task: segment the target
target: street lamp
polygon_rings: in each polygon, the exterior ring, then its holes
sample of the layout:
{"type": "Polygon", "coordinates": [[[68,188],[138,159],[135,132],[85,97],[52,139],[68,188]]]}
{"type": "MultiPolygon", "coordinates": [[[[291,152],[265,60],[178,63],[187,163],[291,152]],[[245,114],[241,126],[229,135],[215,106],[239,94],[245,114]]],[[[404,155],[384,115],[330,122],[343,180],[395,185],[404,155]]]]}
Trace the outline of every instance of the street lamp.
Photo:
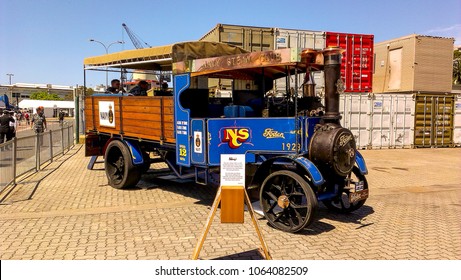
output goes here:
{"type": "MultiPolygon", "coordinates": [[[[124,44],[124,41],[117,41],[113,42],[106,46],[103,42],[93,39],[89,39],[90,42],[95,42],[101,44],[105,49],[107,55],[110,47],[111,46],[115,44],[124,44]]],[[[106,70],[106,90],[108,86],[108,73],[106,70]]],[[[107,71],[107,66],[106,69],[107,71]]]]}
{"type": "Polygon", "coordinates": [[[12,80],[12,76],[14,76],[14,74],[10,73],[5,74],[8,76],[9,76],[9,81],[10,89],[9,87],[10,93],[9,99],[12,100],[13,98],[13,93],[12,80]]]}
{"type": "Polygon", "coordinates": [[[10,86],[12,83],[11,79],[12,81],[12,76],[14,76],[14,74],[10,73],[9,73],[5,75],[9,76],[9,82],[10,86]]]}

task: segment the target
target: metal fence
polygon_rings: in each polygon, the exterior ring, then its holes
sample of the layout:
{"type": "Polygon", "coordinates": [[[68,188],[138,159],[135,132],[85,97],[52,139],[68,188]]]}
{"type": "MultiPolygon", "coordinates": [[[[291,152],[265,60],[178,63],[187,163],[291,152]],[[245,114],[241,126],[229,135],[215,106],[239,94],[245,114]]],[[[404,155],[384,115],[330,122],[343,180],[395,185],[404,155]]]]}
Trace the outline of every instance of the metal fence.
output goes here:
{"type": "Polygon", "coordinates": [[[15,184],[18,177],[32,171],[39,171],[42,164],[53,161],[56,156],[63,155],[74,145],[74,128],[73,124],[65,125],[62,127],[39,134],[16,138],[5,143],[0,144],[0,192],[11,183],[15,184]]]}

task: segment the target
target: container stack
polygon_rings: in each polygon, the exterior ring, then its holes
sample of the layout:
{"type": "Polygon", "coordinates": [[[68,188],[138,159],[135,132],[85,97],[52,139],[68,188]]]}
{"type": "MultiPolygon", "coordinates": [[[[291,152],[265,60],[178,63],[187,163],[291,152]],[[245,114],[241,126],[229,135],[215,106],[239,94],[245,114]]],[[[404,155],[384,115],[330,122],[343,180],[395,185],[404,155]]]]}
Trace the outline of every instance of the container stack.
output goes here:
{"type": "MultiPolygon", "coordinates": [[[[346,86],[346,92],[351,92],[366,93],[371,92],[372,88],[373,50],[373,35],[340,33],[308,30],[298,30],[292,29],[245,26],[222,24],[218,24],[211,30],[204,35],[200,40],[222,42],[238,46],[249,51],[260,51],[287,48],[309,48],[318,50],[322,50],[326,47],[334,47],[338,46],[344,49],[341,74],[346,86]]],[[[316,85],[316,92],[319,96],[323,96],[324,90],[324,81],[323,72],[319,71],[312,71],[313,81],[316,85]]],[[[282,95],[287,91],[285,79],[278,79],[274,85],[274,90],[277,95],[282,95]]],[[[303,82],[306,74],[299,74],[298,81],[303,82]]],[[[296,77],[292,76],[293,84],[296,77]]]]}
{"type": "MultiPolygon", "coordinates": [[[[318,50],[338,46],[345,50],[342,60],[341,76],[345,84],[345,93],[340,100],[343,116],[343,126],[354,132],[359,148],[436,147],[461,145],[461,104],[451,92],[452,84],[452,67],[454,39],[419,35],[411,35],[375,44],[373,35],[319,31],[218,24],[199,40],[223,42],[241,47],[249,51],[260,51],[284,48],[309,48],[318,50]]],[[[324,94],[324,82],[323,71],[313,71],[312,75],[316,93],[321,98],[324,94]]],[[[274,81],[274,94],[282,96],[288,91],[285,78],[274,81]]],[[[231,87],[230,82],[216,81],[216,85],[231,87]]],[[[298,82],[303,83],[305,74],[299,74],[298,82]]],[[[291,83],[293,86],[295,77],[291,76],[291,83]]]]}

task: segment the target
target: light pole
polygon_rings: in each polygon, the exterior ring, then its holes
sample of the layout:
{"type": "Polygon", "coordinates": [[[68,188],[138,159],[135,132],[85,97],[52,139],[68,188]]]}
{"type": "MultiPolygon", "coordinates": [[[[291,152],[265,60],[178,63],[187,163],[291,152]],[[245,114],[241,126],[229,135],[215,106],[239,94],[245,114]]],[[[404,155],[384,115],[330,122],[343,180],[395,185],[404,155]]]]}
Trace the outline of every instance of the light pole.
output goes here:
{"type": "Polygon", "coordinates": [[[9,85],[13,84],[12,83],[12,76],[14,76],[14,74],[10,73],[9,73],[5,75],[9,76],[9,85]]]}
{"type": "MultiPolygon", "coordinates": [[[[12,79],[12,76],[14,76],[14,74],[10,73],[5,74],[8,76],[9,76],[10,93],[9,99],[11,99],[12,101],[13,95],[12,79]]],[[[16,105],[18,105],[17,103],[16,105]]]]}
{"type": "MultiPolygon", "coordinates": [[[[124,42],[122,41],[117,41],[113,42],[106,46],[103,42],[93,39],[89,39],[90,42],[95,42],[101,44],[105,49],[107,55],[110,47],[111,46],[115,44],[124,44],[124,42]]],[[[108,87],[108,73],[106,70],[106,90],[108,87]]],[[[106,69],[107,71],[107,66],[106,69]]]]}

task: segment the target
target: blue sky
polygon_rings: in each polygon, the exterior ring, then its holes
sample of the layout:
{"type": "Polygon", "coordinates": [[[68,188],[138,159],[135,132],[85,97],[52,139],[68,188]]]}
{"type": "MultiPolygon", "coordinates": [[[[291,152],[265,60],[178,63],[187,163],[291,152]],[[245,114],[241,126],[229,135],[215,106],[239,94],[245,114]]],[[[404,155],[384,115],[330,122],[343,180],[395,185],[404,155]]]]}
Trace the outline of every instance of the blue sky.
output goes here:
{"type": "MultiPolygon", "coordinates": [[[[110,47],[110,52],[134,48],[121,25],[125,23],[146,42],[153,46],[164,45],[181,41],[197,40],[219,23],[310,30],[370,34],[375,35],[375,43],[415,33],[423,35],[453,37],[457,39],[456,44],[461,46],[461,0],[410,0],[364,1],[360,0],[300,1],[251,1],[232,0],[228,1],[178,0],[123,1],[115,0],[108,1],[86,0],[0,0],[0,84],[9,84],[7,73],[13,73],[12,83],[48,83],[62,85],[83,85],[82,61],[86,57],[103,54],[105,50],[101,45],[87,41],[92,37],[107,44],[119,40],[124,40],[126,45],[114,45],[110,47]]],[[[105,76],[101,74],[89,78],[89,85],[101,84],[105,82],[105,76]]]]}

